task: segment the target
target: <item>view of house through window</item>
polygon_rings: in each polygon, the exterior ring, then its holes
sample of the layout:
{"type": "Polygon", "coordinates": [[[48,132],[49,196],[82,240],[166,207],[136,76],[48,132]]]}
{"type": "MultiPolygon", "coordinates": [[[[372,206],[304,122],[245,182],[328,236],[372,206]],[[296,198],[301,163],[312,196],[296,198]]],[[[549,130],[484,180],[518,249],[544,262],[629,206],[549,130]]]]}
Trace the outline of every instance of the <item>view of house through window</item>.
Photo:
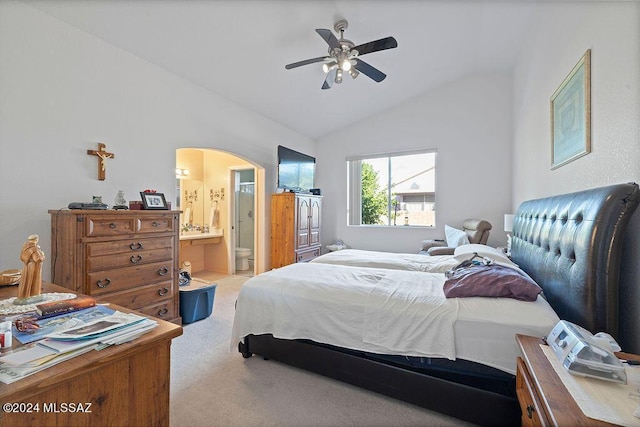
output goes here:
{"type": "Polygon", "coordinates": [[[347,159],[348,175],[348,225],[420,226],[435,226],[435,171],[436,151],[431,151],[389,154],[372,157],[363,157],[347,159]]]}

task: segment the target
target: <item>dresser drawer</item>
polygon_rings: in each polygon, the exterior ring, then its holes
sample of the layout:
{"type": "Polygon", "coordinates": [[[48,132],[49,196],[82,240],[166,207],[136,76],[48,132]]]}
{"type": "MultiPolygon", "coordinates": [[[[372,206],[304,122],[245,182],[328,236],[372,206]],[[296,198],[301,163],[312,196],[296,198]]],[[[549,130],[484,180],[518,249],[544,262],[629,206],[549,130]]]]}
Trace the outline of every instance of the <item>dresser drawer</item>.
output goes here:
{"type": "Polygon", "coordinates": [[[137,218],[136,225],[136,231],[140,233],[149,233],[172,232],[175,230],[175,221],[173,216],[168,216],[164,216],[150,217],[141,217],[137,218]]]}
{"type": "Polygon", "coordinates": [[[87,274],[87,293],[94,296],[107,294],[128,289],[136,288],[144,285],[161,281],[174,280],[173,261],[168,261],[148,265],[93,272],[87,274]]]}
{"type": "Polygon", "coordinates": [[[540,399],[536,390],[532,379],[526,367],[522,358],[518,357],[517,360],[516,385],[516,392],[522,413],[521,421],[523,426],[548,426],[550,425],[540,403],[540,399]]]}
{"type": "Polygon", "coordinates": [[[125,217],[123,218],[103,216],[87,216],[85,223],[85,235],[90,237],[109,236],[116,236],[134,233],[135,222],[133,217],[125,217]]]}
{"type": "Polygon", "coordinates": [[[167,298],[173,299],[174,293],[174,286],[172,281],[165,281],[154,284],[138,287],[132,290],[110,294],[106,297],[109,302],[136,310],[161,303],[165,303],[167,298]]]}
{"type": "Polygon", "coordinates": [[[138,265],[143,265],[167,260],[171,260],[173,252],[171,248],[161,248],[156,250],[131,253],[123,253],[93,257],[89,257],[87,260],[87,271],[89,272],[133,266],[138,265]]]}
{"type": "Polygon", "coordinates": [[[296,251],[296,262],[307,262],[319,256],[320,254],[320,246],[315,248],[303,251],[296,251]]]}
{"type": "Polygon", "coordinates": [[[175,311],[174,300],[166,300],[166,301],[150,306],[143,308],[137,310],[146,315],[155,317],[161,319],[165,320],[169,320],[177,318],[180,314],[175,311]]]}
{"type": "Polygon", "coordinates": [[[137,253],[137,252],[154,250],[162,248],[173,248],[173,237],[163,237],[161,238],[131,239],[108,241],[109,242],[89,243],[86,245],[88,257],[114,254],[119,253],[137,253]]]}

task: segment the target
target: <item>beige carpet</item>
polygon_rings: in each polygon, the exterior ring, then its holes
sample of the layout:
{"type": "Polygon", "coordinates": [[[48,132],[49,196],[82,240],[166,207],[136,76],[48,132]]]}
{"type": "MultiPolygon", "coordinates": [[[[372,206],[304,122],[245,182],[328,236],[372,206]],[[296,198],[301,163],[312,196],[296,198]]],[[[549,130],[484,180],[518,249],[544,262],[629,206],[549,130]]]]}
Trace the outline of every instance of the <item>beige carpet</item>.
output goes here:
{"type": "Polygon", "coordinates": [[[171,425],[175,427],[224,426],[461,426],[467,423],[337,381],[256,356],[245,359],[236,351],[230,352],[230,340],[235,301],[239,290],[248,277],[233,276],[218,280],[212,316],[184,326],[184,334],[173,341],[171,371],[171,425]]]}

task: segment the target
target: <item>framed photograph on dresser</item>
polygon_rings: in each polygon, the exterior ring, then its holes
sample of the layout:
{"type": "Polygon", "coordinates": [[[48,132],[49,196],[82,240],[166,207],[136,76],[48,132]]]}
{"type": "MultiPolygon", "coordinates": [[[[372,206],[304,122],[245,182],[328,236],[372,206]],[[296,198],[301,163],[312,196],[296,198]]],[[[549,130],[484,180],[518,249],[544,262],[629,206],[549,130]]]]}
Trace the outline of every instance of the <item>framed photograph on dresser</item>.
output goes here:
{"type": "Polygon", "coordinates": [[[591,116],[590,103],[590,49],[581,58],[551,97],[551,152],[552,160],[551,169],[555,169],[589,153],[591,149],[591,133],[590,122],[591,116]]]}
{"type": "Polygon", "coordinates": [[[143,208],[146,210],[154,209],[159,210],[168,210],[168,206],[165,197],[163,193],[156,193],[140,192],[141,198],[142,198],[143,208]]]}

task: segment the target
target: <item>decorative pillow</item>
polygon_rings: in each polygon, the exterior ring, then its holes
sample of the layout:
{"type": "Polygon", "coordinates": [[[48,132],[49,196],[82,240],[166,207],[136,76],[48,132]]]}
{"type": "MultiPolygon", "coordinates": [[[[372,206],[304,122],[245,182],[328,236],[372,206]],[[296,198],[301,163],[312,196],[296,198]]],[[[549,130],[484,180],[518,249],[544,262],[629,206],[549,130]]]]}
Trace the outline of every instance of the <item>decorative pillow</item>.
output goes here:
{"type": "Polygon", "coordinates": [[[537,283],[513,269],[499,265],[476,265],[460,268],[454,271],[446,281],[443,288],[446,298],[470,297],[482,297],[511,298],[524,301],[535,301],[542,290],[537,283]]]}
{"type": "Polygon", "coordinates": [[[517,267],[517,264],[513,263],[502,251],[487,245],[479,244],[468,244],[456,248],[454,251],[455,258],[461,262],[471,257],[475,252],[479,256],[488,258],[500,263],[517,267]]]}
{"type": "Polygon", "coordinates": [[[469,244],[468,236],[464,231],[451,227],[445,224],[445,235],[447,243],[447,247],[456,248],[461,245],[465,245],[469,244]]]}

